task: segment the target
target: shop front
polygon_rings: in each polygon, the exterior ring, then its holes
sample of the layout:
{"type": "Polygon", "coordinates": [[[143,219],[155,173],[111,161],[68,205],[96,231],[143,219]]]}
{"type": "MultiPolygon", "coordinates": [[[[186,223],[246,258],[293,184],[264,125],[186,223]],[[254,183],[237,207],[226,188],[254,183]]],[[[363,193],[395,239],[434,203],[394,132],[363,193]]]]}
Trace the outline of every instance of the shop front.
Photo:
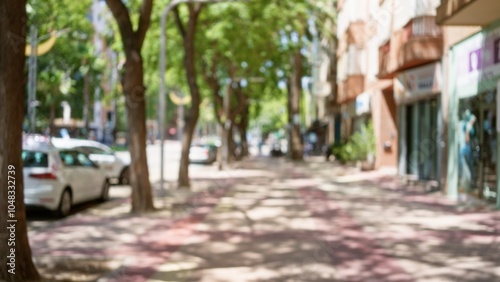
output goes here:
{"type": "Polygon", "coordinates": [[[405,71],[398,74],[394,82],[394,95],[397,106],[398,118],[399,145],[398,160],[398,171],[400,175],[410,175],[419,180],[438,181],[440,178],[440,172],[439,159],[441,146],[439,146],[441,133],[441,126],[439,122],[441,113],[440,99],[440,95],[442,87],[442,77],[441,66],[438,62],[405,71]]]}
{"type": "Polygon", "coordinates": [[[500,143],[497,137],[500,130],[499,119],[500,106],[498,102],[500,93],[499,89],[500,73],[500,22],[476,34],[452,47],[452,71],[450,79],[451,87],[449,141],[448,176],[450,180],[448,184],[448,195],[453,198],[466,195],[496,201],[500,208],[500,186],[498,177],[500,173],[498,165],[500,143]]]}

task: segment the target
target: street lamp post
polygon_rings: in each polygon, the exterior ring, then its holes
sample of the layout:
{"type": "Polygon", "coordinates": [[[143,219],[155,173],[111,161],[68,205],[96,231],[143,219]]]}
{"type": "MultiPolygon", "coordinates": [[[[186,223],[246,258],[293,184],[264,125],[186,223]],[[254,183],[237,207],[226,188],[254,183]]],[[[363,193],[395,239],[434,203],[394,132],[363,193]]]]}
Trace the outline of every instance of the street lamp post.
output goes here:
{"type": "Polygon", "coordinates": [[[168,13],[175,7],[180,4],[187,3],[204,3],[223,2],[227,2],[238,1],[236,0],[172,0],[164,9],[161,16],[161,25],[160,48],[160,62],[159,67],[160,79],[159,104],[159,130],[161,143],[160,144],[160,188],[164,197],[166,193],[164,186],[164,143],[165,139],[164,134],[164,123],[166,107],[165,95],[166,89],[165,72],[167,63],[166,60],[166,22],[168,13]]]}
{"type": "Polygon", "coordinates": [[[30,28],[30,39],[31,51],[29,59],[28,89],[28,108],[29,130],[30,133],[35,133],[35,128],[36,106],[36,92],[37,70],[37,54],[38,34],[38,30],[33,24],[30,28]]]}
{"type": "Polygon", "coordinates": [[[42,55],[49,51],[53,46],[55,42],[55,38],[61,34],[67,32],[69,29],[64,29],[55,33],[51,33],[38,38],[38,30],[36,26],[30,25],[30,31],[29,46],[26,47],[26,55],[29,55],[28,84],[28,102],[27,106],[28,116],[29,125],[28,132],[35,133],[36,113],[36,107],[40,104],[36,99],[37,68],[37,64],[38,56],[42,55]],[[52,39],[47,42],[43,43],[39,46],[39,41],[43,40],[52,36],[52,39]]]}

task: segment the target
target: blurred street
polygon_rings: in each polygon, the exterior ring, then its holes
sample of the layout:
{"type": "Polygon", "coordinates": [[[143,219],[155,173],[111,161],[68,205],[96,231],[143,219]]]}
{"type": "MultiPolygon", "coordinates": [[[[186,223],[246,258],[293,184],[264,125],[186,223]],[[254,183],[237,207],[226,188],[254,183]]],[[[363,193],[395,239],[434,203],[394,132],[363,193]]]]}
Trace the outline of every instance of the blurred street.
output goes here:
{"type": "MultiPolygon", "coordinates": [[[[344,167],[315,158],[308,158],[305,163],[295,164],[280,158],[256,157],[240,162],[233,170],[218,172],[210,167],[199,166],[211,177],[198,177],[201,172],[193,178],[193,193],[186,195],[175,190],[169,190],[168,207],[152,214],[136,216],[128,213],[130,207],[127,199],[118,197],[117,191],[128,191],[126,186],[116,186],[112,191],[113,201],[89,209],[60,221],[54,221],[43,227],[32,229],[29,235],[35,260],[44,276],[62,279],[57,274],[43,273],[44,266],[62,261],[83,265],[98,262],[93,275],[82,274],[81,281],[427,281],[496,281],[500,279],[500,213],[487,206],[464,206],[448,201],[439,193],[429,193],[425,189],[399,182],[388,171],[362,172],[355,168],[344,167]]],[[[161,207],[163,201],[157,199],[156,206],[161,207]]]]}
{"type": "MultiPolygon", "coordinates": [[[[174,183],[177,178],[180,156],[181,144],[177,141],[166,141],[164,146],[164,161],[165,159],[164,175],[166,183],[164,187],[174,187],[174,183]]],[[[160,143],[147,145],[147,151],[150,180],[154,187],[156,195],[162,194],[159,188],[160,172],[160,143]]],[[[36,209],[32,211],[31,208],[28,213],[29,226],[33,227],[45,226],[48,221],[58,220],[49,211],[36,209]]],[[[195,174],[195,178],[209,178],[219,174],[218,168],[214,165],[191,164],[190,167],[193,174],[195,174]]],[[[123,202],[128,200],[131,194],[130,186],[117,185],[110,188],[110,196],[113,201],[123,202]]],[[[74,214],[85,212],[87,209],[95,207],[100,204],[98,200],[77,205],[72,212],[74,214]]],[[[129,152],[116,152],[117,156],[129,158],[129,152]]]]}
{"type": "Polygon", "coordinates": [[[1,0],[0,5],[0,205],[0,281],[83,282],[244,281],[426,281],[500,281],[500,72],[500,0],[304,0],[282,1],[256,0],[81,0],[1,0]]]}

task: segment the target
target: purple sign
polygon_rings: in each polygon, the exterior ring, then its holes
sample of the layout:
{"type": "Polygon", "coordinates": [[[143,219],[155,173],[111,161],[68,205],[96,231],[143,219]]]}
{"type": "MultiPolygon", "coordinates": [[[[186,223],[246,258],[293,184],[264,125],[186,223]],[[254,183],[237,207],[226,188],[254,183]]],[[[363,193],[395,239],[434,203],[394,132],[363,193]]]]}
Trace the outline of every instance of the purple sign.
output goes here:
{"type": "Polygon", "coordinates": [[[472,72],[480,70],[482,67],[483,56],[482,55],[482,49],[478,49],[469,53],[469,72],[472,72]]]}
{"type": "Polygon", "coordinates": [[[490,29],[485,29],[478,33],[457,44],[453,48],[453,64],[456,77],[455,81],[456,85],[455,90],[459,97],[468,97],[477,94],[478,90],[484,91],[483,87],[490,87],[496,80],[500,79],[500,25],[490,29]]]}
{"type": "Polygon", "coordinates": [[[500,38],[494,40],[494,62],[495,64],[500,63],[500,38]]]}

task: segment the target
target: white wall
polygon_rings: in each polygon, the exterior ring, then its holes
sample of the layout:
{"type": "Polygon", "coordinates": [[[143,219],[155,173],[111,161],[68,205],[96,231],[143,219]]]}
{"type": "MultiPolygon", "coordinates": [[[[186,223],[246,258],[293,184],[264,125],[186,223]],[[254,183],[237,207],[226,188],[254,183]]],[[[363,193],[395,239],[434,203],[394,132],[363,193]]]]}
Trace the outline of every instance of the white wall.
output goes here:
{"type": "MultiPolygon", "coordinates": [[[[337,82],[341,82],[345,80],[348,75],[366,74],[368,62],[367,49],[363,48],[359,48],[353,45],[350,45],[347,51],[339,57],[337,68],[337,82]]],[[[378,60],[377,65],[378,67],[378,60]]]]}
{"type": "Polygon", "coordinates": [[[377,2],[374,0],[345,0],[343,7],[338,16],[337,36],[341,38],[346,31],[348,27],[351,22],[362,21],[368,22],[370,19],[370,15],[369,11],[372,4],[372,2],[377,2]]]}
{"type": "Polygon", "coordinates": [[[389,40],[392,32],[393,11],[394,1],[396,0],[385,0],[378,10],[374,16],[372,20],[374,21],[377,26],[377,36],[380,46],[389,40]]]}
{"type": "Polygon", "coordinates": [[[435,16],[437,7],[440,5],[441,0],[396,0],[394,7],[394,30],[398,30],[402,28],[413,18],[421,16],[435,16]]]}
{"type": "Polygon", "coordinates": [[[367,83],[369,83],[374,82],[378,80],[377,75],[379,71],[379,42],[378,38],[374,37],[367,44],[367,59],[368,65],[367,63],[366,79],[367,83]]]}

